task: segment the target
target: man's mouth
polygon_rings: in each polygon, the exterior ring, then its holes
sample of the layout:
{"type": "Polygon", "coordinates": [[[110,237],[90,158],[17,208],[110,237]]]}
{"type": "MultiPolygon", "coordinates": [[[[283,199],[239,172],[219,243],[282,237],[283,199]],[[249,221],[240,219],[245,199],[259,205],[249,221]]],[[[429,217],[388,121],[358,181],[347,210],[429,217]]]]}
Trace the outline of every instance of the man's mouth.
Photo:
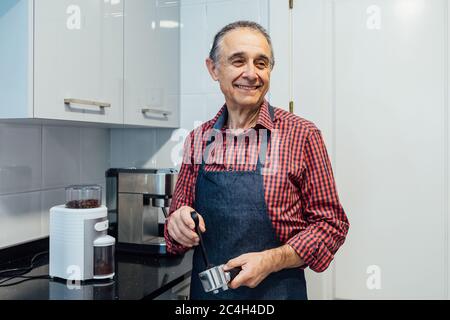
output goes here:
{"type": "Polygon", "coordinates": [[[255,90],[259,89],[262,85],[254,85],[256,86],[245,85],[235,84],[235,88],[236,87],[240,89],[247,90],[255,90]]]}

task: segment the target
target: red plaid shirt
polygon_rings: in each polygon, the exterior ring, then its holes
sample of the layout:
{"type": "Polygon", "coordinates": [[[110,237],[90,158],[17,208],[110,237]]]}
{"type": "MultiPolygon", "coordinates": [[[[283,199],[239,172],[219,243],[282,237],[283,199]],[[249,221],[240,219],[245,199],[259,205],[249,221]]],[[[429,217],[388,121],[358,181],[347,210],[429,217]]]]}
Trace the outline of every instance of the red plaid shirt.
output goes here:
{"type": "MultiPolygon", "coordinates": [[[[273,134],[268,146],[266,161],[262,160],[266,168],[272,168],[263,176],[267,209],[273,226],[281,242],[289,244],[303,260],[311,269],[317,272],[324,271],[329,265],[339,247],[343,244],[349,227],[349,223],[338,197],[330,161],[320,131],[313,123],[276,107],[273,122],[270,117],[267,100],[261,106],[257,124],[254,129],[267,129],[273,134]]],[[[194,206],[196,180],[207,141],[205,133],[210,131],[227,106],[223,106],[215,117],[190,133],[185,144],[183,163],[180,170],[169,215],[181,206],[194,206]]],[[[223,152],[210,153],[211,160],[204,167],[205,171],[250,170],[255,170],[261,139],[257,138],[257,143],[249,143],[247,139],[245,144],[229,144],[228,151],[224,125],[222,129],[223,136],[223,152]]],[[[168,252],[175,254],[183,253],[189,249],[175,242],[168,234],[166,226],[165,235],[168,252]]]]}

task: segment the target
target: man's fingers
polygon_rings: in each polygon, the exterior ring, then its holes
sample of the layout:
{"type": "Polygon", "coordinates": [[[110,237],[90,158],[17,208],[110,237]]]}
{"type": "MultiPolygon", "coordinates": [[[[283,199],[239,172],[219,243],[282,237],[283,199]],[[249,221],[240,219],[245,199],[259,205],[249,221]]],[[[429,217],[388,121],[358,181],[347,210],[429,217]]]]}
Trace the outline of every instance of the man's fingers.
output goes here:
{"type": "Polygon", "coordinates": [[[231,289],[235,289],[239,287],[247,280],[248,276],[246,275],[244,270],[240,272],[239,273],[228,285],[231,289]]]}
{"type": "MultiPolygon", "coordinates": [[[[191,237],[187,236],[180,230],[179,226],[175,223],[173,223],[169,229],[169,233],[172,237],[174,239],[181,244],[188,247],[192,247],[192,246],[197,244],[197,242],[193,239],[191,237]]],[[[191,232],[193,231],[188,230],[191,232]]]]}
{"type": "MultiPolygon", "coordinates": [[[[173,213],[170,218],[168,226],[169,233],[172,237],[174,239],[182,245],[191,247],[199,244],[199,237],[195,229],[195,224],[190,214],[194,209],[187,207],[182,207],[173,213]]],[[[199,223],[200,229],[203,233],[205,230],[205,224],[203,219],[199,214],[199,223]]]]}
{"type": "Polygon", "coordinates": [[[242,255],[228,261],[224,266],[224,271],[228,271],[233,268],[242,266],[246,261],[246,256],[244,255],[242,255]]]}
{"type": "Polygon", "coordinates": [[[184,210],[180,210],[176,217],[175,222],[177,226],[179,231],[186,237],[190,239],[192,239],[192,241],[198,241],[198,237],[197,233],[193,231],[195,224],[190,216],[190,212],[188,217],[186,213],[190,211],[185,209],[184,210]]]}
{"type": "Polygon", "coordinates": [[[186,209],[181,211],[180,214],[181,221],[190,229],[194,229],[195,227],[195,223],[192,218],[190,212],[192,211],[190,210],[186,208],[186,209]]]}
{"type": "Polygon", "coordinates": [[[191,241],[183,235],[180,232],[178,228],[174,223],[169,229],[169,233],[173,239],[179,243],[184,246],[191,247],[191,241]]]}
{"type": "Polygon", "coordinates": [[[206,228],[205,223],[203,217],[199,214],[198,213],[199,221],[199,225],[201,232],[204,232],[202,233],[206,232],[206,228]]]}
{"type": "MultiPolygon", "coordinates": [[[[191,211],[196,211],[189,207],[187,208],[181,212],[181,218],[184,223],[191,229],[195,229],[195,223],[191,215],[191,211]]],[[[205,223],[203,218],[198,212],[197,214],[199,221],[199,225],[201,232],[205,232],[206,230],[205,223]]]]}
{"type": "Polygon", "coordinates": [[[182,235],[187,238],[194,242],[197,242],[199,239],[197,233],[192,230],[181,221],[178,221],[178,223],[176,223],[177,228],[182,235]]]}

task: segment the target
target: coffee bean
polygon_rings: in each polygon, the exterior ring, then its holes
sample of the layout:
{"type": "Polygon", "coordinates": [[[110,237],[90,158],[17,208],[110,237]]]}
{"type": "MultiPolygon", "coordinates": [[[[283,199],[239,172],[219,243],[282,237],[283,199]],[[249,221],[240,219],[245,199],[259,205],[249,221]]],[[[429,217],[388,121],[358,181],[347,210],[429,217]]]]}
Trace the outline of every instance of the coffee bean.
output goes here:
{"type": "Polygon", "coordinates": [[[87,199],[85,200],[73,200],[66,203],[66,208],[77,209],[95,208],[100,207],[100,201],[97,199],[87,199]]]}

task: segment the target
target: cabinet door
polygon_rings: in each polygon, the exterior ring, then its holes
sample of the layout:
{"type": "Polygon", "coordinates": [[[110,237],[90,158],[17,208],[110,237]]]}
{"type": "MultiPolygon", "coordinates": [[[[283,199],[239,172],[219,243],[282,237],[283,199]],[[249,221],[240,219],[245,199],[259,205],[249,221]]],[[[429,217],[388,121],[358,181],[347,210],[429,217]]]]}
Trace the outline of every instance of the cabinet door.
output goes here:
{"type": "Polygon", "coordinates": [[[94,122],[123,124],[123,0],[40,0],[35,2],[35,73],[34,78],[35,82],[34,91],[35,98],[34,117],[43,118],[94,122]]]}
{"type": "Polygon", "coordinates": [[[336,258],[336,297],[346,299],[446,299],[446,253],[447,177],[448,171],[446,163],[447,138],[446,65],[446,0],[339,0],[334,2],[335,42],[335,169],[340,195],[349,218],[351,226],[346,243],[336,258]]]}
{"type": "Polygon", "coordinates": [[[158,127],[179,127],[179,121],[179,16],[179,1],[143,0],[125,1],[125,55],[124,60],[125,68],[124,72],[125,82],[125,99],[124,120],[125,124],[158,127]]]}

